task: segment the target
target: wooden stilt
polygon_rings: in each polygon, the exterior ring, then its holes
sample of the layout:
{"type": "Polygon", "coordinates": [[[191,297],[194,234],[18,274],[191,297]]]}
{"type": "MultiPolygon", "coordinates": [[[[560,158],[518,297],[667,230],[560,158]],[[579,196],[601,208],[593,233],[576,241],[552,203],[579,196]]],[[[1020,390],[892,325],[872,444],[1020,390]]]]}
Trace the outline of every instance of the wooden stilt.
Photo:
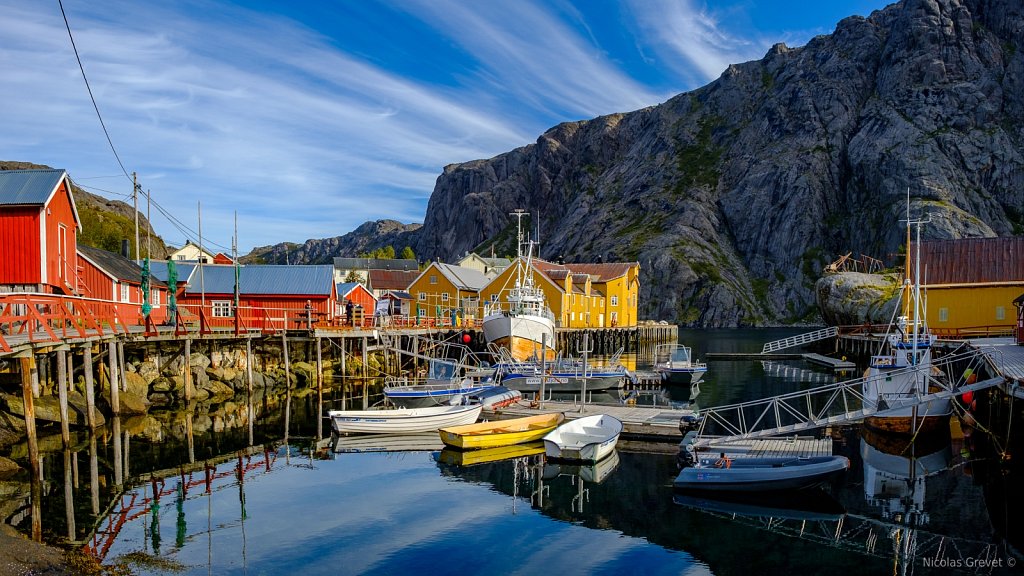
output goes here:
{"type": "Polygon", "coordinates": [[[110,400],[112,413],[117,416],[120,412],[119,397],[119,372],[117,356],[117,343],[112,341],[108,345],[108,368],[110,400]]]}
{"type": "Polygon", "coordinates": [[[112,419],[113,460],[114,474],[114,484],[119,487],[123,484],[123,454],[122,450],[120,418],[116,413],[112,419]]]}
{"type": "Polygon", "coordinates": [[[98,466],[98,457],[97,440],[95,431],[90,431],[90,447],[89,451],[90,459],[90,485],[92,512],[94,516],[98,516],[100,512],[99,491],[98,466]]]}
{"type": "Polygon", "coordinates": [[[20,364],[24,408],[30,465],[32,477],[31,490],[31,509],[32,539],[38,541],[42,540],[41,519],[41,499],[42,495],[41,482],[41,469],[34,411],[33,378],[35,357],[19,358],[20,364]]]}
{"type": "Polygon", "coordinates": [[[119,382],[121,391],[127,391],[126,362],[124,352],[124,343],[119,341],[117,342],[118,354],[119,376],[119,382]]]}
{"type": "Polygon", "coordinates": [[[76,540],[76,528],[74,510],[74,500],[73,496],[74,492],[72,468],[72,455],[69,447],[65,445],[63,452],[64,476],[64,493],[67,535],[70,542],[76,540]]]}
{"type": "Polygon", "coordinates": [[[68,403],[68,390],[67,371],[66,352],[63,348],[56,351],[57,367],[58,391],[59,406],[61,422],[61,434],[63,446],[66,451],[70,444],[70,439],[68,403]]]}
{"type": "Polygon", "coordinates": [[[322,415],[323,397],[323,378],[324,380],[323,370],[321,344],[321,337],[316,337],[314,341],[316,349],[317,372],[316,376],[317,380],[317,400],[318,404],[317,425],[317,440],[323,439],[323,419],[322,415]]]}
{"type": "Polygon", "coordinates": [[[83,349],[83,369],[85,378],[87,411],[87,423],[90,430],[95,429],[97,425],[95,402],[94,379],[94,370],[93,363],[92,346],[87,344],[83,349]]]}
{"type": "Polygon", "coordinates": [[[284,418],[285,423],[284,438],[284,444],[288,443],[290,424],[291,385],[290,361],[289,356],[287,338],[287,330],[282,330],[282,354],[284,363],[286,380],[286,402],[284,418]]]}
{"type": "Polygon", "coordinates": [[[185,399],[187,403],[191,401],[194,396],[190,358],[191,356],[191,339],[186,337],[184,344],[184,379],[185,399]]]}
{"type": "Polygon", "coordinates": [[[31,363],[30,374],[31,390],[33,398],[39,398],[41,393],[38,365],[38,359],[33,355],[33,362],[31,363]]]}
{"type": "Polygon", "coordinates": [[[254,359],[252,353],[252,344],[251,337],[246,338],[246,373],[247,395],[247,406],[248,434],[249,446],[252,446],[254,439],[254,423],[253,386],[253,367],[254,359]]]}

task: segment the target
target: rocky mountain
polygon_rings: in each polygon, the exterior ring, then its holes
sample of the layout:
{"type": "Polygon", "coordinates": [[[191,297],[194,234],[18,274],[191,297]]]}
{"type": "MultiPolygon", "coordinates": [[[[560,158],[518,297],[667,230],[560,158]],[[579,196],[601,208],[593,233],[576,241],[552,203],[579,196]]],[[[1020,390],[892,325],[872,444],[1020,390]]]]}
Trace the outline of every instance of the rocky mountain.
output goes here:
{"type": "MultiPolygon", "coordinates": [[[[130,253],[134,258],[134,247],[135,227],[133,206],[121,201],[108,199],[84,190],[72,181],[72,193],[83,229],[77,239],[79,243],[113,252],[120,253],[122,240],[128,240],[131,248],[130,253]]],[[[141,254],[145,258],[148,245],[152,251],[151,257],[155,259],[166,259],[170,252],[161,237],[157,235],[146,218],[140,214],[139,219],[141,254]],[[151,241],[147,243],[146,238],[148,232],[151,241]]],[[[52,167],[26,162],[0,161],[0,170],[50,169],[52,167]]]]}
{"type": "Polygon", "coordinates": [[[365,223],[346,235],[325,239],[311,239],[302,244],[282,243],[270,246],[258,247],[240,260],[244,263],[283,264],[326,264],[333,263],[333,257],[352,257],[388,246],[394,247],[397,254],[405,247],[415,245],[415,234],[420,228],[421,224],[403,224],[391,219],[365,223]]]}
{"type": "Polygon", "coordinates": [[[887,260],[899,250],[909,191],[911,213],[932,220],[923,230],[924,239],[1021,234],[1024,228],[1024,6],[1017,0],[904,0],[870,16],[845,18],[830,35],[816,37],[802,48],[775,45],[762,60],[733,65],[711,84],[647,109],[558,125],[540,136],[535,143],[492,158],[447,166],[439,177],[415,246],[416,254],[447,259],[508,235],[511,210],[522,207],[540,216],[542,258],[640,261],[642,272],[641,316],[692,325],[727,326],[818,321],[814,287],[825,263],[849,251],[887,260]]]}

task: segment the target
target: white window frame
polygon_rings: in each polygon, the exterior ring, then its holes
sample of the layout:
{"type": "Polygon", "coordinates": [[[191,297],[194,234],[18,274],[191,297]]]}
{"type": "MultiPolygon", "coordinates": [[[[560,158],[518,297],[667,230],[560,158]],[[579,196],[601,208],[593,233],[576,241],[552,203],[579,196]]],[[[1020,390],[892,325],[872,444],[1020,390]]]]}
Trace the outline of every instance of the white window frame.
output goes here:
{"type": "Polygon", "coordinates": [[[940,307],[938,313],[938,322],[947,322],[949,318],[949,309],[946,307],[940,307]]]}
{"type": "Polygon", "coordinates": [[[996,306],[995,311],[995,320],[1005,320],[1005,306],[996,306]]]}
{"type": "Polygon", "coordinates": [[[610,301],[611,299],[610,305],[614,307],[618,307],[618,299],[617,295],[612,295],[610,301]]]}
{"type": "Polygon", "coordinates": [[[232,302],[229,300],[215,300],[211,302],[211,316],[214,318],[233,318],[232,306],[232,302]]]}
{"type": "Polygon", "coordinates": [[[438,277],[435,275],[430,275],[429,278],[429,283],[433,285],[438,283],[438,277]]]}
{"type": "Polygon", "coordinates": [[[443,302],[445,303],[449,301],[449,294],[445,292],[443,293],[441,293],[441,302],[443,302]]]}
{"type": "Polygon", "coordinates": [[[427,293],[425,292],[419,292],[418,296],[418,300],[421,301],[425,302],[427,299],[427,293]]]}
{"type": "Polygon", "coordinates": [[[150,298],[150,303],[153,308],[158,308],[161,306],[160,291],[154,288],[155,289],[151,289],[150,298]]]}
{"type": "Polygon", "coordinates": [[[120,283],[120,301],[127,303],[131,302],[130,291],[130,285],[126,283],[120,283]]]}

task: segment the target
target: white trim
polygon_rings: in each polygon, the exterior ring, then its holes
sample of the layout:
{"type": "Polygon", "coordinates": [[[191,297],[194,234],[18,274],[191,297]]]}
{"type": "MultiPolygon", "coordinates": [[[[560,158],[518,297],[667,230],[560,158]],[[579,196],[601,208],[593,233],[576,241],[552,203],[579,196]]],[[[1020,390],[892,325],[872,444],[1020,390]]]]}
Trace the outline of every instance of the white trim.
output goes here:
{"type": "Polygon", "coordinates": [[[48,279],[47,263],[46,224],[46,204],[44,203],[39,212],[40,232],[40,265],[41,267],[40,284],[49,284],[48,279]]]}

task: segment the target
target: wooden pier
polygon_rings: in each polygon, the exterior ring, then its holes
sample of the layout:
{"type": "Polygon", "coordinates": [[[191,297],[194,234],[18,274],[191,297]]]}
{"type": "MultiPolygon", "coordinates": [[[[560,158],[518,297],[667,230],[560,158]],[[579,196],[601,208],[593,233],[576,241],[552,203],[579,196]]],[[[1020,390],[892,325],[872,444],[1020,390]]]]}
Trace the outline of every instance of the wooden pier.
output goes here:
{"type": "Polygon", "coordinates": [[[800,457],[829,456],[833,455],[833,442],[831,437],[817,438],[805,436],[790,436],[745,440],[721,441],[709,437],[709,443],[701,446],[700,451],[716,454],[725,453],[731,458],[746,458],[784,456],[800,457]]]}
{"type": "Polygon", "coordinates": [[[694,414],[693,410],[675,409],[669,407],[592,404],[585,404],[581,413],[579,404],[561,401],[546,401],[542,403],[543,408],[523,401],[519,404],[491,413],[485,413],[483,418],[498,419],[515,418],[555,412],[562,412],[568,420],[594,415],[605,414],[615,417],[623,423],[623,438],[673,442],[681,441],[680,421],[683,417],[694,414]]]}
{"type": "Polygon", "coordinates": [[[838,372],[846,372],[856,370],[856,364],[844,359],[838,359],[814,353],[807,353],[802,355],[803,360],[821,366],[829,367],[838,372]]]}

